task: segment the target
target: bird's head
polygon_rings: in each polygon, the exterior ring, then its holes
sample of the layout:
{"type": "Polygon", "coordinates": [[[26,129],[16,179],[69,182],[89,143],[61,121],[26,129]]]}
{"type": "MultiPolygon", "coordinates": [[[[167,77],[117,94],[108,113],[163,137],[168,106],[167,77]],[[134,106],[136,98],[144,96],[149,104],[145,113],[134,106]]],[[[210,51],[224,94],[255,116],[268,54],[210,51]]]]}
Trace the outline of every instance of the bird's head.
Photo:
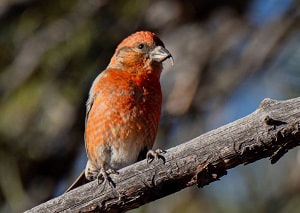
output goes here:
{"type": "Polygon", "coordinates": [[[162,64],[166,59],[170,59],[173,65],[173,58],[169,51],[165,47],[163,43],[154,33],[147,31],[141,31],[133,34],[123,40],[118,46],[107,68],[115,68],[135,73],[142,72],[155,72],[159,77],[162,70],[162,64]]]}

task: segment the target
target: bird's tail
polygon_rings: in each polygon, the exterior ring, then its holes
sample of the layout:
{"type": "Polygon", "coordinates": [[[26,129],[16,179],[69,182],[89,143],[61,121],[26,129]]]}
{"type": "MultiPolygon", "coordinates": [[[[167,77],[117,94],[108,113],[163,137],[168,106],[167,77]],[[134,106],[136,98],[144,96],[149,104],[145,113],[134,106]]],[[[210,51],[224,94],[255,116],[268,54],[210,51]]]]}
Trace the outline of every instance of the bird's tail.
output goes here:
{"type": "Polygon", "coordinates": [[[79,176],[68,189],[67,189],[65,193],[70,191],[73,190],[73,189],[85,184],[89,182],[86,178],[85,175],[85,170],[83,170],[79,176]]]}

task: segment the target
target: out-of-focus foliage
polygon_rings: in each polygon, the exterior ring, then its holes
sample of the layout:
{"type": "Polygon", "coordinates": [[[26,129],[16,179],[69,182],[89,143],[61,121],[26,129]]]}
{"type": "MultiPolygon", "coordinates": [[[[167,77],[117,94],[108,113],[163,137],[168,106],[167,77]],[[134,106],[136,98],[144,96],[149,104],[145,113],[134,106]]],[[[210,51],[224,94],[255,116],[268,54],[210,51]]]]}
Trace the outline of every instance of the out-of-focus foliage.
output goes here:
{"type": "MultiPolygon", "coordinates": [[[[19,212],[34,206],[62,193],[84,167],[86,161],[83,138],[84,130],[85,103],[90,85],[99,72],[105,68],[117,44],[129,34],[142,29],[152,30],[160,36],[175,58],[175,66],[171,67],[167,62],[161,79],[164,96],[163,113],[156,145],[163,148],[169,148],[199,135],[204,132],[244,116],[253,111],[264,97],[283,99],[300,96],[300,4],[298,0],[243,0],[214,1],[204,0],[175,0],[171,1],[157,0],[146,1],[132,0],[127,1],[87,0],[42,1],[34,0],[12,0],[0,2],[0,190],[0,212],[19,212]]],[[[227,176],[203,189],[192,187],[134,210],[136,212],[300,212],[300,151],[296,149],[275,165],[271,165],[266,159],[249,166],[232,169],[227,176]]]]}

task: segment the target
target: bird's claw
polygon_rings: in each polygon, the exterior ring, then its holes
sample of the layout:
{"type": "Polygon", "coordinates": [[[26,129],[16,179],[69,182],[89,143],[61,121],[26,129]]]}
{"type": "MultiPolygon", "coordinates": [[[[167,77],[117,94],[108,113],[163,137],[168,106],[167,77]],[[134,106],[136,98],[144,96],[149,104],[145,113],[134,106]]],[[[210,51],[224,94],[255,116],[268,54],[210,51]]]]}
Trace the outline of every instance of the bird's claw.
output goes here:
{"type": "Polygon", "coordinates": [[[98,183],[99,185],[106,181],[108,181],[108,182],[111,186],[115,187],[115,184],[112,180],[110,176],[112,174],[120,174],[115,170],[111,169],[105,170],[103,168],[101,169],[100,170],[97,176],[98,183]]]}
{"type": "Polygon", "coordinates": [[[162,159],[164,162],[165,164],[165,157],[162,155],[166,153],[166,151],[159,149],[155,149],[157,150],[149,150],[146,155],[147,162],[148,164],[152,162],[155,158],[156,160],[158,159],[162,159]]]}

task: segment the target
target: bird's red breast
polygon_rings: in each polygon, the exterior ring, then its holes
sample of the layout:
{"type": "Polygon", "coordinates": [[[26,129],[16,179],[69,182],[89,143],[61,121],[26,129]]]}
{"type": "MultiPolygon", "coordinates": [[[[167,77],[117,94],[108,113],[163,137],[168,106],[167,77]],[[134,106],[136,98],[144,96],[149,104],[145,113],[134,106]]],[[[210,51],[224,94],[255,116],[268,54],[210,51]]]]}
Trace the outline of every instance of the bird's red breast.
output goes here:
{"type": "Polygon", "coordinates": [[[90,160],[98,162],[109,161],[110,167],[117,169],[136,161],[140,151],[146,147],[149,149],[152,148],[155,138],[160,117],[162,96],[159,81],[155,76],[135,75],[115,69],[107,69],[97,78],[94,87],[95,95],[86,123],[86,131],[85,136],[87,152],[90,160]],[[114,164],[110,159],[114,153],[118,151],[120,156],[115,156],[119,159],[114,159],[114,164]],[[102,152],[99,156],[99,151],[102,152]]]}

